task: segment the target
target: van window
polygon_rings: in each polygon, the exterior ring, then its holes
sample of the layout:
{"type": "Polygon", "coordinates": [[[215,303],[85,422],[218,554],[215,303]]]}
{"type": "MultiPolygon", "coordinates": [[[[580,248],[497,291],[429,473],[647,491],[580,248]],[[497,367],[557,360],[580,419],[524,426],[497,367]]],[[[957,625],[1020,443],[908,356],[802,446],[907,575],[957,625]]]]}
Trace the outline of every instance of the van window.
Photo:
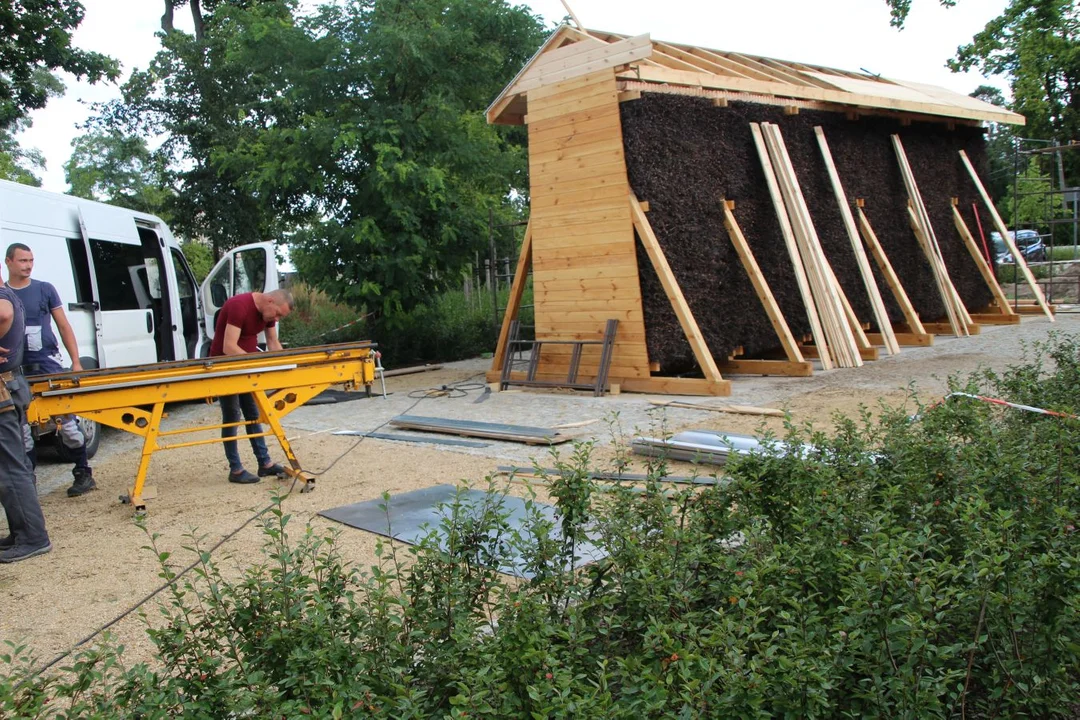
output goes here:
{"type": "Polygon", "coordinates": [[[84,241],[80,238],[69,238],[67,241],[74,274],[76,293],[76,303],[87,303],[93,300],[92,288],[89,265],[84,241]]]}
{"type": "Polygon", "coordinates": [[[234,261],[233,287],[232,294],[236,295],[251,292],[262,292],[265,287],[266,254],[264,248],[256,248],[236,253],[234,261]]]}
{"type": "Polygon", "coordinates": [[[149,299],[150,293],[146,283],[145,260],[140,246],[100,240],[91,239],[90,243],[97,283],[101,311],[128,310],[142,309],[145,305],[139,299],[149,299]]]}
{"type": "Polygon", "coordinates": [[[185,261],[181,252],[174,248],[172,249],[173,261],[178,287],[179,297],[183,299],[195,297],[195,289],[185,261]]]}

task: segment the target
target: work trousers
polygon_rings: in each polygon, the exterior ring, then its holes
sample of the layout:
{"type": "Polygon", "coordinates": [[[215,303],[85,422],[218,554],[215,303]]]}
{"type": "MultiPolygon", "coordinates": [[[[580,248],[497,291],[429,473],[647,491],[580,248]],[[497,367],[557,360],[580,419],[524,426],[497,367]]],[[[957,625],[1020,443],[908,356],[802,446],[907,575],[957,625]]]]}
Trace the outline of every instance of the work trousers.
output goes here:
{"type": "Polygon", "coordinates": [[[14,410],[0,412],[0,503],[3,507],[14,545],[39,547],[49,542],[45,521],[39,502],[34,473],[24,445],[23,426],[26,422],[25,411],[30,401],[30,393],[25,378],[19,376],[7,384],[15,404],[14,410]]]}
{"type": "MultiPolygon", "coordinates": [[[[241,416],[250,423],[244,427],[248,435],[262,433],[262,426],[256,422],[259,418],[259,411],[254,398],[249,392],[241,395],[222,396],[220,400],[223,423],[235,423],[241,421],[241,416]]],[[[236,440],[228,440],[224,443],[225,453],[229,463],[231,473],[238,473],[245,468],[240,458],[236,440]]],[[[262,437],[251,437],[250,443],[260,467],[270,466],[271,460],[267,447],[262,437]]],[[[238,428],[234,426],[222,428],[221,438],[236,438],[238,428]]]]}
{"type": "MultiPolygon", "coordinates": [[[[75,468],[89,468],[84,434],[78,424],[74,415],[65,415],[54,418],[57,433],[73,461],[75,468]]],[[[50,374],[64,372],[68,370],[55,357],[44,357],[33,363],[27,363],[26,368],[27,375],[50,374]]]]}

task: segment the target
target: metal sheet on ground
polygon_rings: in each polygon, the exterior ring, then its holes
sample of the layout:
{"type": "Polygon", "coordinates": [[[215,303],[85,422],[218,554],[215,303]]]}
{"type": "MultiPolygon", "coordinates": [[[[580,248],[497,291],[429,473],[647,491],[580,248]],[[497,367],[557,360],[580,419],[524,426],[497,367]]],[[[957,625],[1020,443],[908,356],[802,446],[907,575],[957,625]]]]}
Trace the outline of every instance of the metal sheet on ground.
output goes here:
{"type": "MultiPolygon", "coordinates": [[[[378,499],[320,511],[319,515],[355,528],[414,545],[435,533],[440,547],[445,549],[445,539],[440,533],[441,524],[451,511],[450,506],[459,499],[463,511],[475,516],[482,512],[490,494],[481,490],[460,489],[451,485],[439,485],[389,497],[389,501],[378,499]]],[[[547,520],[555,522],[555,507],[546,504],[507,495],[497,496],[499,512],[506,516],[506,525],[512,528],[523,528],[529,516],[529,504],[547,520]]],[[[493,569],[530,580],[534,575],[527,570],[524,558],[517,554],[503,558],[504,565],[493,569]]],[[[591,542],[581,542],[575,549],[575,554],[580,560],[578,564],[586,564],[607,557],[606,551],[591,542]]]]}
{"type": "Polygon", "coordinates": [[[447,438],[440,438],[401,434],[345,430],[332,432],[333,435],[366,437],[390,441],[411,442],[452,446],[478,448],[489,447],[491,443],[447,438]]]}
{"type": "Polygon", "coordinates": [[[573,436],[560,434],[553,429],[547,428],[444,418],[401,415],[390,421],[390,425],[400,428],[429,432],[479,437],[531,444],[556,444],[572,440],[573,436]]]}

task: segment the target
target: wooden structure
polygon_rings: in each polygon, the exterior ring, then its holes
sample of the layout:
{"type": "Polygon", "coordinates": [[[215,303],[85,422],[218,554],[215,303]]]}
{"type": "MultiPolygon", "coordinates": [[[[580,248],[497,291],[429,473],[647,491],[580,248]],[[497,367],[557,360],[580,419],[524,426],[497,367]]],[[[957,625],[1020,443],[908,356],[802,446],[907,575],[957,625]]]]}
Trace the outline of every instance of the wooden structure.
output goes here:
{"type": "MultiPolygon", "coordinates": [[[[528,272],[532,273],[537,340],[549,341],[532,371],[538,379],[560,381],[577,362],[585,375],[599,371],[600,353],[577,355],[574,341],[601,341],[607,320],[618,320],[618,332],[610,362],[610,381],[629,391],[723,396],[731,391],[725,375],[734,373],[810,375],[809,357],[819,357],[823,367],[861,365],[863,360],[877,357],[876,343],[891,355],[903,345],[926,345],[932,340],[875,234],[859,200],[853,213],[821,127],[816,129],[846,233],[874,314],[875,333],[859,320],[821,248],[778,129],[754,125],[754,133],[811,330],[803,337],[791,330],[736,218],[739,198],[715,199],[724,206],[724,227],[772,327],[780,357],[746,359],[739,349],[715,359],[649,220],[649,197],[636,198],[629,184],[620,103],[640,99],[645,92],[709,98],[716,107],[739,101],[783,108],[786,116],[810,109],[841,113],[850,119],[877,114],[909,123],[912,118],[973,125],[986,121],[1022,124],[1024,118],[998,107],[936,87],[822,67],[651,40],[648,35],[632,37],[562,25],[487,109],[489,123],[528,125],[531,215],[489,379],[499,380],[528,272]],[[656,275],[703,378],[663,377],[648,355],[640,276],[645,259],[656,275]],[[903,322],[889,323],[885,297],[899,306],[903,322]],[[889,292],[878,289],[874,266],[889,292]]],[[[913,190],[913,224],[948,309],[949,331],[966,335],[974,321],[950,286],[935,236],[913,190]]],[[[994,275],[981,265],[978,270],[1000,298],[994,275]]],[[[1006,304],[994,313],[1013,314],[1006,304]]]]}

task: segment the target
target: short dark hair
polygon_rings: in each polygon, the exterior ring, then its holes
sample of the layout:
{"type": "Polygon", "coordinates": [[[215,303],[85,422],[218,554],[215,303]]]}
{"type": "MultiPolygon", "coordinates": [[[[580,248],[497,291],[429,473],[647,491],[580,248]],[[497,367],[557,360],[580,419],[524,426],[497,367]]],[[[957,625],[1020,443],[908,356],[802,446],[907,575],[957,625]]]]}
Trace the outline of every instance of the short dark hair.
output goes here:
{"type": "Polygon", "coordinates": [[[9,260],[13,259],[16,250],[21,250],[29,252],[32,252],[31,248],[23,243],[16,242],[10,244],[7,249],[5,257],[9,260]]]}

